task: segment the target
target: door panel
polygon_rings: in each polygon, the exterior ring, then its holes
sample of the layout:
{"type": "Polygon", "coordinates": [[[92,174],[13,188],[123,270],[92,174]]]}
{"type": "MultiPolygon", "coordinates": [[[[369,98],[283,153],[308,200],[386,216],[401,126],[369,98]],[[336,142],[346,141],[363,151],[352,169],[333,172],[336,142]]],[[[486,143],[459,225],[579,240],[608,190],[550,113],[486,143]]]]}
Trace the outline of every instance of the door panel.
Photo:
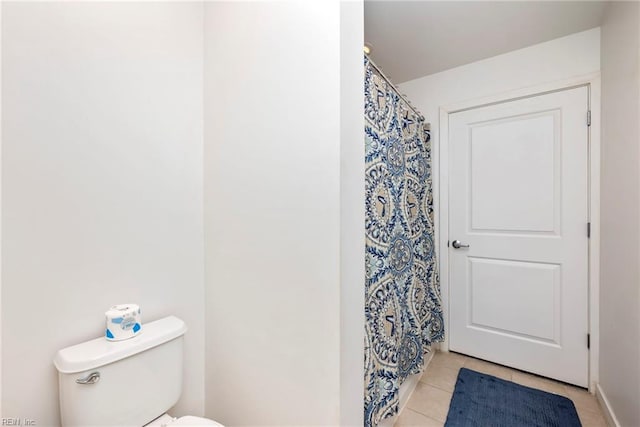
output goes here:
{"type": "Polygon", "coordinates": [[[470,325],[480,329],[499,331],[519,337],[525,337],[546,342],[558,342],[559,336],[560,270],[560,265],[503,260],[475,258],[469,257],[469,275],[470,325]]]}
{"type": "Polygon", "coordinates": [[[559,221],[558,190],[560,168],[558,138],[556,138],[559,110],[526,116],[476,123],[470,126],[471,196],[471,231],[488,231],[555,232],[559,221]]]}
{"type": "Polygon", "coordinates": [[[450,153],[450,238],[470,247],[450,248],[450,346],[452,350],[582,386],[588,384],[588,351],[586,345],[588,314],[587,166],[588,138],[586,119],[588,104],[588,87],[571,89],[464,111],[449,115],[450,153]]]}

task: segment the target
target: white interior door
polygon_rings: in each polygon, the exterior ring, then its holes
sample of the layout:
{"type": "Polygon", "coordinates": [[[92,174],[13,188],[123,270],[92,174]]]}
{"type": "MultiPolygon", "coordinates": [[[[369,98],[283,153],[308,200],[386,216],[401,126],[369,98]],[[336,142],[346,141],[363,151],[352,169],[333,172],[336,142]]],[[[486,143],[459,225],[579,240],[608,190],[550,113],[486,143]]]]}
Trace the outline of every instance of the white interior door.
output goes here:
{"type": "Polygon", "coordinates": [[[452,350],[581,386],[588,385],[588,240],[587,233],[588,211],[588,87],[580,87],[453,113],[449,117],[450,183],[449,238],[469,247],[450,248],[450,346],[452,350]]]}

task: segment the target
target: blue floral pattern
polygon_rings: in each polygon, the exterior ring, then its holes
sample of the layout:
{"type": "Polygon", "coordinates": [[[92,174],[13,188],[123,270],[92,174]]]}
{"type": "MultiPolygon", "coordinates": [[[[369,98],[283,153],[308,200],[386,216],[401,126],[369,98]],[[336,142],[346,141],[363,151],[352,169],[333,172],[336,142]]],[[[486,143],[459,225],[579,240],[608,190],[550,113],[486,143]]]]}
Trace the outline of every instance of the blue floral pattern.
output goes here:
{"type": "Polygon", "coordinates": [[[375,427],[380,421],[397,413],[399,400],[399,388],[406,377],[422,370],[424,353],[430,350],[431,343],[443,340],[444,336],[438,273],[434,245],[433,210],[430,136],[423,122],[376,70],[365,55],[365,90],[366,228],[365,379],[365,427],[375,427]]]}

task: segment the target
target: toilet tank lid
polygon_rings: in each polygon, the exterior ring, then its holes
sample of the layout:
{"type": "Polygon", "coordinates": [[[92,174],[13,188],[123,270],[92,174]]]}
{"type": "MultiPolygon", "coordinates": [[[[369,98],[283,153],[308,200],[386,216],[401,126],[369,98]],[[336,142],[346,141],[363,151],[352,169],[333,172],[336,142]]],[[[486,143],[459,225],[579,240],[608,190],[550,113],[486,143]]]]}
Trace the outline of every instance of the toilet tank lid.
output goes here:
{"type": "Polygon", "coordinates": [[[108,341],[103,337],[65,348],[58,351],[54,360],[54,365],[60,373],[76,373],[100,367],[128,357],[172,340],[184,334],[187,329],[186,324],[180,319],[174,316],[169,316],[143,325],[141,333],[135,337],[122,341],[108,341]]]}

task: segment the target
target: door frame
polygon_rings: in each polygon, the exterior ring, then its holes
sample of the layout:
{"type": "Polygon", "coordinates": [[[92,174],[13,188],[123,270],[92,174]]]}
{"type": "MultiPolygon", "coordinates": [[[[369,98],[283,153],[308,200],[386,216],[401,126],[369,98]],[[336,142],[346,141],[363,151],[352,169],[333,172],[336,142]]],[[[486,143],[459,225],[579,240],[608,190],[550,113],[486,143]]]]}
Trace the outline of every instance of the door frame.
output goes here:
{"type": "MultiPolygon", "coordinates": [[[[439,271],[445,332],[450,331],[449,253],[449,115],[461,111],[569,89],[585,85],[588,89],[589,108],[591,112],[591,125],[588,130],[588,217],[591,224],[591,234],[588,245],[588,325],[590,336],[590,344],[588,368],[588,377],[589,391],[595,394],[595,387],[599,380],[599,325],[600,217],[600,122],[601,84],[600,71],[572,78],[511,91],[440,107],[439,114],[439,136],[437,144],[434,144],[434,171],[433,175],[434,201],[436,213],[435,229],[439,262],[439,271]]],[[[444,340],[440,345],[440,351],[449,351],[449,338],[447,332],[444,340]]]]}

